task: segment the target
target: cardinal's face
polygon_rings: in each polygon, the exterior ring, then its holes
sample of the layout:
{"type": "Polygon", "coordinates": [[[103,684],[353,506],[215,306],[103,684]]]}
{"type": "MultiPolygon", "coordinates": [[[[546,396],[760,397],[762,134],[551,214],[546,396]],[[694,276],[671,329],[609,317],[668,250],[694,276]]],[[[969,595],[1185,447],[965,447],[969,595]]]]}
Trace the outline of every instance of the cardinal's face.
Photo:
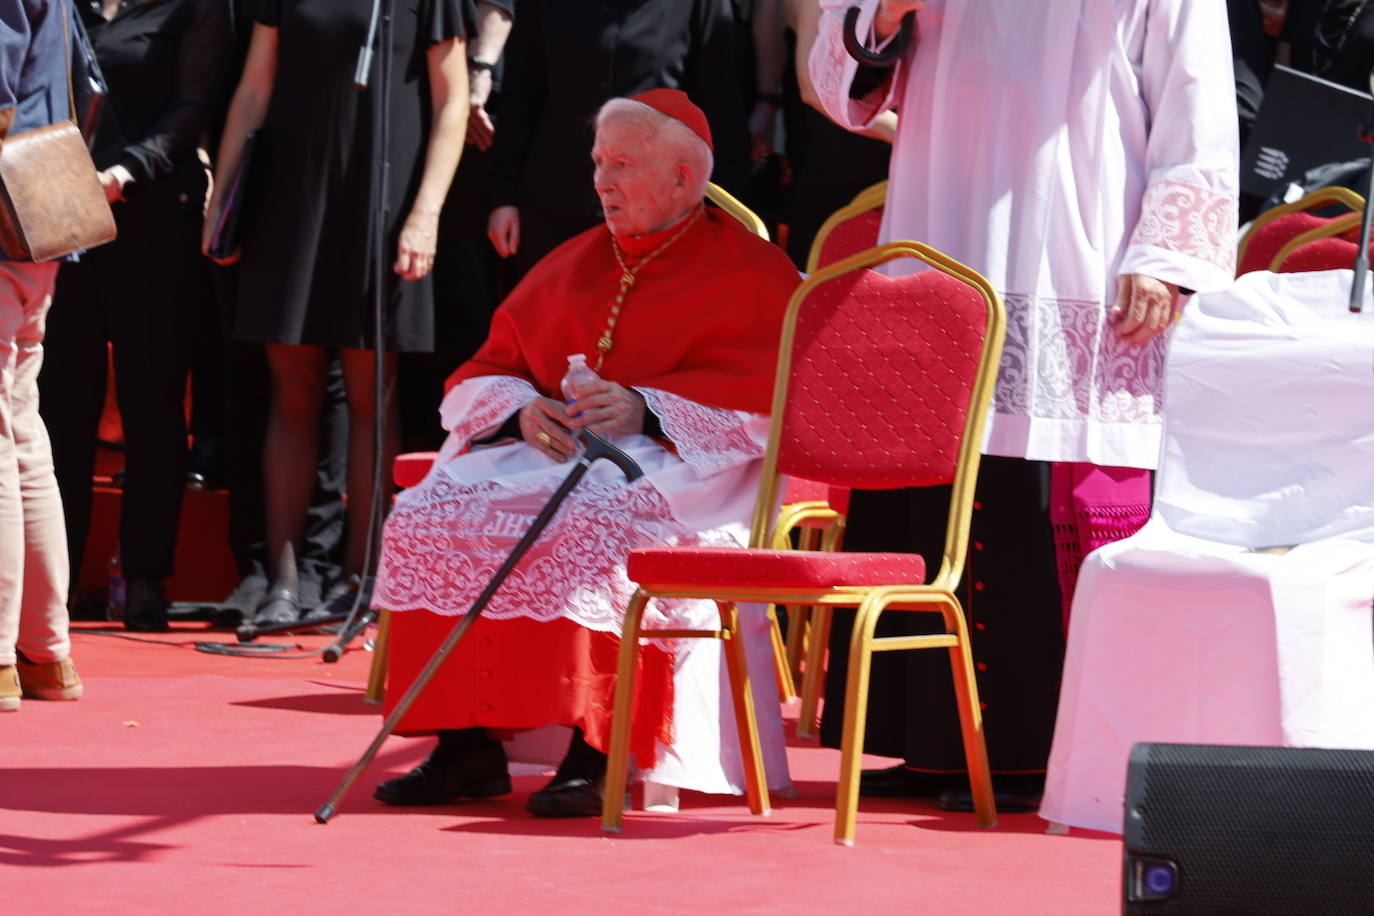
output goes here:
{"type": "Polygon", "coordinates": [[[692,205],[685,202],[682,168],[672,156],[654,148],[651,130],[636,118],[613,115],[604,119],[598,128],[593,148],[594,186],[603,208],[606,224],[615,236],[641,236],[665,228],[681,217],[692,205]]]}

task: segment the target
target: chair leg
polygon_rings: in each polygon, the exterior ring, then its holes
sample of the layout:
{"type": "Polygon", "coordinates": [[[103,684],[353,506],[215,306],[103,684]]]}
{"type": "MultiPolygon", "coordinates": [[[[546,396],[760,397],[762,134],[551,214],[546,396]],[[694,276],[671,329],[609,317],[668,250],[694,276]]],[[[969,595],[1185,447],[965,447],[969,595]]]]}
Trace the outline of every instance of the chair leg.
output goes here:
{"type": "Polygon", "coordinates": [[[373,654],[368,681],[364,697],[365,702],[378,705],[383,700],[388,663],[389,641],[389,610],[380,608],[377,617],[377,633],[373,645],[373,654]]]}
{"type": "Polygon", "coordinates": [[[649,596],[637,589],[627,608],[620,640],[610,745],[603,791],[603,831],[619,833],[622,829],[624,801],[628,778],[635,677],[639,644],[640,621],[649,596]]]}
{"type": "Polygon", "coordinates": [[[838,845],[853,846],[854,839],[865,728],[873,633],[881,607],[871,603],[871,599],[866,599],[857,611],[851,638],[849,664],[846,688],[843,733],[841,745],[841,769],[837,791],[834,839],[838,845]]]}
{"type": "Polygon", "coordinates": [[[966,623],[961,609],[955,604],[945,610],[947,631],[953,632],[959,637],[959,644],[949,649],[963,742],[977,822],[981,827],[990,828],[996,826],[997,814],[983,729],[977,686],[966,623]]]}
{"type": "Polygon", "coordinates": [[[786,638],[786,661],[794,686],[803,678],[802,660],[805,656],[808,642],[809,621],[811,608],[806,606],[788,605],[786,609],[789,623],[786,638]]]}
{"type": "Polygon", "coordinates": [[[769,620],[771,645],[772,643],[775,673],[779,697],[782,702],[788,702],[798,695],[788,663],[787,651],[776,615],[776,606],[769,605],[766,612],[769,620]]]}
{"type": "Polygon", "coordinates": [[[758,733],[745,645],[737,608],[733,602],[717,602],[720,612],[722,628],[727,632],[724,649],[746,781],[746,796],[751,813],[766,816],[771,812],[765,770],[758,733]]]}
{"type": "Polygon", "coordinates": [[[819,701],[824,684],[825,662],[831,623],[831,609],[827,606],[811,607],[808,651],[803,675],[802,698],[796,732],[798,737],[814,737],[817,725],[819,701]]]}
{"type": "MultiPolygon", "coordinates": [[[[789,622],[787,637],[787,660],[794,684],[803,678],[802,661],[806,654],[811,628],[810,624],[812,608],[804,606],[788,606],[787,610],[789,622]]],[[[821,548],[821,530],[813,528],[802,528],[798,536],[798,550],[813,551],[821,548]]]]}

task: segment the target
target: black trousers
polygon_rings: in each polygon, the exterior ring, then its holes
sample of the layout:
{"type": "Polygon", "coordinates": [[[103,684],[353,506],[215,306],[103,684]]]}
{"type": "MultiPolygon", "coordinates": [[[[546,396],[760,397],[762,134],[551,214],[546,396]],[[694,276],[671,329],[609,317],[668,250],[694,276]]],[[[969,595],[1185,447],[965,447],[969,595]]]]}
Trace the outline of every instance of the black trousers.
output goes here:
{"type": "Polygon", "coordinates": [[[190,339],[200,298],[209,295],[206,262],[199,252],[200,215],[197,209],[183,212],[118,211],[118,239],[61,267],[48,323],[43,370],[40,376],[40,410],[51,436],[56,473],[64,507],[74,585],[77,580],[90,522],[91,486],[99,422],[105,398],[107,375],[106,342],[112,343],[117,399],[123,422],[126,450],[125,480],[120,526],[120,550],[125,577],[161,580],[172,574],[187,460],[185,397],[190,357],[190,339]]]}
{"type": "MultiPolygon", "coordinates": [[[[1049,464],[1013,458],[984,456],[976,487],[967,567],[958,591],[971,631],[971,640],[991,768],[998,774],[1033,774],[1045,771],[1054,726],[1064,649],[1060,593],[1049,517],[1049,464]]],[[[936,773],[963,773],[966,767],[947,650],[877,652],[872,662],[865,750],[869,753],[904,759],[911,768],[936,773]]],[[[910,551],[924,555],[929,576],[939,568],[950,495],[948,485],[912,490],[853,492],[844,547],[854,551],[910,551]]],[[[840,747],[852,612],[837,610],[833,619],[821,731],[822,746],[840,747]]],[[[879,637],[942,632],[939,615],[888,611],[878,620],[879,637]]]]}

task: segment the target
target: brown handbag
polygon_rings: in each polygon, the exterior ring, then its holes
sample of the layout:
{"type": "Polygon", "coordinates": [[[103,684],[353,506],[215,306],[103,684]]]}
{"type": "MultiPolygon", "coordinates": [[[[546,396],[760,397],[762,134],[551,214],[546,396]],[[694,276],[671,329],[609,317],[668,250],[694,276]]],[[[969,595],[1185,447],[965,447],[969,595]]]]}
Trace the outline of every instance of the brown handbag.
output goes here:
{"type": "MultiPolygon", "coordinates": [[[[116,237],[115,221],[88,150],[76,123],[70,120],[9,136],[15,113],[13,108],[0,111],[0,247],[8,259],[43,262],[109,242],[116,237]]],[[[67,44],[69,97],[72,92],[66,9],[64,2],[64,40],[67,44]]]]}

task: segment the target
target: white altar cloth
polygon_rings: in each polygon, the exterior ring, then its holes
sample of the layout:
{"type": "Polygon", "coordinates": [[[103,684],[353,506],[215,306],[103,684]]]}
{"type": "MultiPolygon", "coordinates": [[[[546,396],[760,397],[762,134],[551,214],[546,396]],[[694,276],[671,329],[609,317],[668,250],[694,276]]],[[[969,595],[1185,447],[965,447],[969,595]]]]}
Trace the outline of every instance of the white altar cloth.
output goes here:
{"type": "Polygon", "coordinates": [[[1055,823],[1121,833],[1127,759],[1133,744],[1146,741],[1374,749],[1374,635],[1370,617],[1374,592],[1374,306],[1368,289],[1362,314],[1347,311],[1350,270],[1303,274],[1251,273],[1225,291],[1195,297],[1174,335],[1168,357],[1164,439],[1152,519],[1138,534],[1092,553],[1083,564],[1072,611],[1062,691],[1041,816],[1055,823]]]}

